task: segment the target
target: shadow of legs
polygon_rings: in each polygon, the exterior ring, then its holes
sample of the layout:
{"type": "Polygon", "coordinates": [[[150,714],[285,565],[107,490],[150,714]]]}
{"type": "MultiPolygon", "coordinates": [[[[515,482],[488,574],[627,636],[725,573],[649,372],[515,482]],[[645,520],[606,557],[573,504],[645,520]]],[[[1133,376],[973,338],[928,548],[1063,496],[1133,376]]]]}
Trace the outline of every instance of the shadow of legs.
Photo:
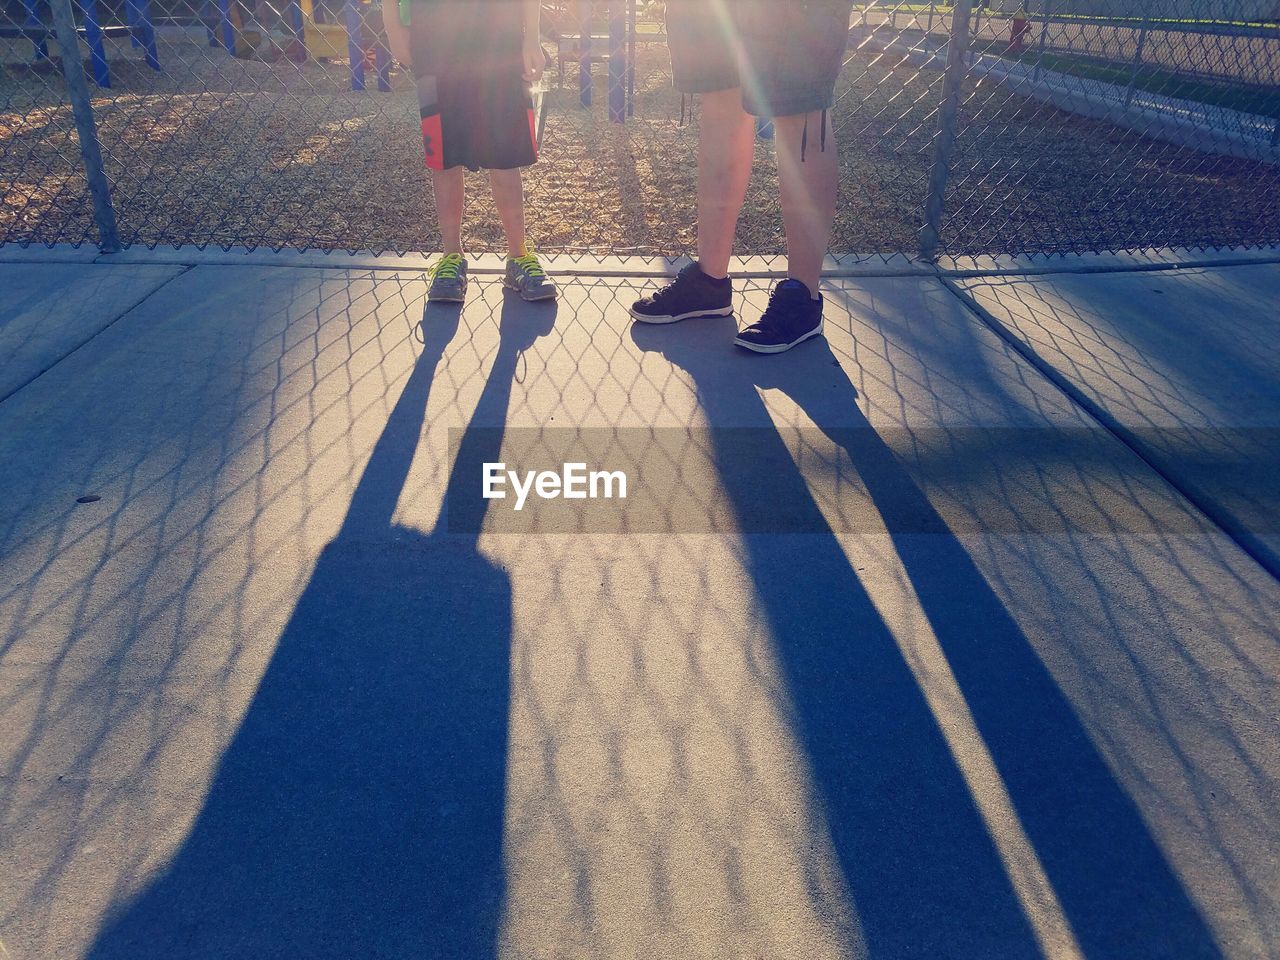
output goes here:
{"type": "MultiPolygon", "coordinates": [[[[729,352],[735,322],[729,319],[658,329],[636,326],[632,335],[642,349],[658,351],[692,375],[711,431],[713,454],[724,489],[743,528],[744,559],[786,688],[779,693],[811,772],[821,822],[827,824],[862,936],[871,956],[1039,957],[1039,952],[985,826],[937,724],[899,648],[818,507],[762,402],[752,378],[756,364],[778,361],[729,352]],[[754,524],[779,511],[788,517],[786,528],[811,532],[786,534],[751,533],[754,524]]],[[[821,363],[809,348],[794,354],[807,359],[811,376],[821,363]]]]}
{"type": "MultiPolygon", "coordinates": [[[[494,956],[504,889],[502,854],[508,726],[511,590],[507,576],[478,551],[475,539],[398,527],[391,520],[420,438],[434,374],[458,325],[458,313],[431,311],[424,320],[424,348],[363,473],[340,534],[324,549],[232,742],[214,774],[204,807],[167,871],[119,916],[107,924],[91,955],[100,958],[404,958],[494,956]]],[[[504,308],[499,355],[473,420],[503,422],[518,351],[549,326],[554,310],[531,316],[504,308]]],[[[486,443],[500,444],[500,433],[480,431],[486,443]]],[[[455,471],[449,493],[464,481],[455,471]]]]}
{"type": "Polygon", "coordinates": [[[1204,921],[1149,832],[1138,809],[1111,772],[1070,703],[962,544],[956,539],[902,461],[859,414],[855,389],[825,342],[768,364],[752,363],[755,385],[780,390],[849,457],[888,528],[891,542],[964,697],[986,749],[990,752],[1021,824],[1044,869],[1085,957],[1216,957],[1222,955],[1204,921]]]}

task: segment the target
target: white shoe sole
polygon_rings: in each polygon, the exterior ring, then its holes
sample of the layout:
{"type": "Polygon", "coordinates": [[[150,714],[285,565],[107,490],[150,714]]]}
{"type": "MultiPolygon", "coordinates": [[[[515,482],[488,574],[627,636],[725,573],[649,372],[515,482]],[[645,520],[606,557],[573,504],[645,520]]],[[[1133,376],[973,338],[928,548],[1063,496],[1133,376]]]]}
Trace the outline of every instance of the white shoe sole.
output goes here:
{"type": "Polygon", "coordinates": [[[557,299],[558,291],[553,288],[547,292],[539,295],[529,296],[515,284],[509,282],[504,278],[503,284],[504,288],[520,293],[522,299],[528,302],[540,302],[557,299]]]}
{"type": "Polygon", "coordinates": [[[824,323],[820,323],[815,329],[805,334],[796,340],[787,344],[763,345],[746,342],[739,338],[734,339],[735,345],[760,354],[775,354],[785,352],[808,340],[823,334],[824,323]]]}
{"type": "Polygon", "coordinates": [[[641,314],[632,308],[630,312],[631,317],[637,321],[656,325],[669,324],[697,318],[713,318],[729,316],[733,315],[734,307],[730,307],[692,312],[673,316],[653,316],[641,314]]]}

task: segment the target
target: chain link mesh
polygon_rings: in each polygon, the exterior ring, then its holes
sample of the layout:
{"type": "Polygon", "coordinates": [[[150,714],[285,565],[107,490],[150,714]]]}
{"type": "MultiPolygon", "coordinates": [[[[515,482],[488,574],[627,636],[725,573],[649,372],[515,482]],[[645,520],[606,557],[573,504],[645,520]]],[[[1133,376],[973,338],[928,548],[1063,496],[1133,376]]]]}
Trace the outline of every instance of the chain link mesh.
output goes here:
{"type": "MultiPolygon", "coordinates": [[[[1258,4],[1242,0],[1199,3],[1097,3],[1040,0],[973,12],[966,79],[960,93],[962,114],[947,195],[942,247],[950,252],[1047,253],[1158,247],[1242,247],[1280,240],[1280,156],[1275,136],[1280,117],[1280,32],[1275,24],[1248,23],[1245,18],[1258,4]],[[1088,15],[1111,7],[1112,17],[1088,15]]],[[[930,35],[925,42],[935,50],[946,37],[930,35]]]]}
{"type": "Polygon", "coordinates": [[[41,24],[20,4],[4,6],[0,21],[0,191],[0,242],[80,245],[87,240],[97,240],[92,207],[65,78],[59,68],[51,18],[47,14],[41,24]]]}
{"type": "MultiPolygon", "coordinates": [[[[841,158],[841,194],[833,246],[836,253],[916,254],[944,126],[939,120],[949,92],[957,98],[956,139],[949,160],[935,252],[944,254],[1051,253],[1164,246],[1239,247],[1280,242],[1280,28],[1256,0],[972,0],[959,89],[948,91],[944,68],[958,24],[955,7],[938,3],[858,2],[853,10],[848,57],[833,110],[841,158]]],[[[438,250],[431,195],[422,161],[413,80],[386,55],[378,7],[357,0],[72,0],[121,245],[170,245],[406,252],[438,250]]],[[[550,63],[542,160],[526,177],[531,236],[544,253],[651,256],[688,254],[695,244],[698,113],[671,85],[662,3],[561,0],[544,4],[544,41],[550,63]]],[[[0,243],[99,243],[49,4],[66,0],[4,0],[0,22],[0,243]]],[[[737,244],[743,255],[773,255],[785,250],[773,149],[764,136],[737,244]]],[[[483,177],[472,175],[464,240],[476,253],[502,248],[501,225],[483,177]]]]}

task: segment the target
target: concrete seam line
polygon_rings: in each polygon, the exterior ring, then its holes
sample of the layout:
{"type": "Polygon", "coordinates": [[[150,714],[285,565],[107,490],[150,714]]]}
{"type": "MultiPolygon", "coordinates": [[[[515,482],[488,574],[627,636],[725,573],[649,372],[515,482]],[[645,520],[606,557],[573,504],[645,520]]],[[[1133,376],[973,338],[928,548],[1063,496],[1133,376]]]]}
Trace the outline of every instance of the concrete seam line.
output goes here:
{"type": "Polygon", "coordinates": [[[1227,512],[1219,509],[1210,497],[1201,492],[1193,483],[1181,482],[1171,476],[1156,462],[1147,456],[1135,434],[1113,417],[984,307],[966,290],[950,278],[942,277],[940,281],[978,320],[1055,386],[1076,406],[1113,436],[1203,516],[1221,531],[1273,578],[1280,582],[1280,559],[1268,545],[1242,526],[1227,512]]]}
{"type": "Polygon", "coordinates": [[[182,268],[149,290],[138,299],[115,316],[84,340],[71,348],[12,390],[0,397],[0,404],[2,404],[48,373],[65,360],[86,346],[130,313],[139,307],[156,293],[175,280],[195,268],[191,266],[183,266],[182,268]]]}
{"type": "MultiPolygon", "coordinates": [[[[894,267],[860,269],[855,267],[827,269],[821,273],[824,280],[854,280],[864,278],[973,278],[1159,272],[1175,270],[1225,268],[1280,264],[1280,256],[1261,258],[1234,258],[1226,260],[1191,260],[1152,264],[1089,264],[1016,268],[954,269],[934,266],[894,267]]],[[[417,273],[419,268],[406,265],[319,263],[299,263],[287,264],[269,260],[247,259],[239,262],[161,261],[156,265],[249,267],[287,269],[358,271],[386,273],[417,273]]],[[[600,268],[551,268],[556,277],[594,279],[660,279],[675,276],[671,271],[646,268],[627,270],[600,268]]],[[[735,279],[784,279],[788,274],[786,270],[745,270],[732,273],[735,279]]],[[[495,267],[477,266],[470,269],[471,276],[502,277],[504,270],[495,267]]],[[[111,260],[95,260],[96,264],[111,264],[111,260]]],[[[136,261],[125,265],[143,265],[136,261]]]]}
{"type": "MultiPolygon", "coordinates": [[[[287,263],[268,258],[255,258],[250,255],[237,261],[164,258],[153,260],[136,259],[125,254],[104,255],[90,262],[99,265],[137,266],[156,265],[182,266],[188,268],[204,266],[378,272],[383,273],[422,273],[425,267],[403,264],[380,264],[365,262],[344,264],[340,262],[305,262],[287,263]]],[[[896,277],[905,278],[917,277],[932,278],[940,275],[937,266],[918,263],[910,266],[865,268],[845,267],[823,269],[823,279],[846,279],[896,277]]],[[[577,267],[562,268],[549,265],[549,272],[556,277],[602,279],[660,279],[675,277],[675,271],[648,267],[632,269],[577,267]]],[[[748,269],[731,273],[735,279],[784,279],[789,275],[785,269],[769,270],[748,269]]],[[[504,268],[479,265],[470,267],[470,276],[503,276],[504,268]]],[[[0,263],[10,262],[28,264],[41,262],[28,259],[7,261],[0,254],[0,263]]]]}
{"type": "Polygon", "coordinates": [[[1029,265],[1023,268],[1012,267],[983,269],[975,268],[940,268],[939,276],[946,279],[958,279],[1091,274],[1157,272],[1193,269],[1231,268],[1246,266],[1280,264],[1280,255],[1253,258],[1243,257],[1213,260],[1205,259],[1195,259],[1165,263],[1084,264],[1040,267],[1029,265]]]}
{"type": "MultiPolygon", "coordinates": [[[[823,269],[822,278],[832,280],[855,280],[863,278],[897,278],[930,277],[958,279],[997,277],[1072,275],[1226,268],[1280,264],[1279,254],[1212,259],[1200,258],[1178,259],[1163,263],[1131,263],[1032,264],[1004,267],[949,267],[915,261],[901,266],[863,267],[853,265],[823,269]]],[[[137,266],[171,266],[189,269],[199,266],[212,266],[403,273],[421,272],[425,268],[414,265],[363,261],[343,264],[336,256],[331,261],[285,262],[268,256],[256,257],[251,254],[235,260],[197,256],[161,256],[153,260],[124,251],[116,254],[99,255],[91,260],[70,259],[53,254],[46,260],[29,257],[7,257],[0,251],[0,264],[23,264],[85,262],[100,265],[137,266]]],[[[610,267],[558,267],[551,270],[557,276],[569,278],[632,279],[658,279],[674,276],[674,270],[649,267],[622,269],[610,267]]],[[[738,279],[781,279],[787,275],[785,270],[748,269],[732,273],[738,279]]],[[[476,265],[471,272],[473,276],[501,276],[503,268],[476,265]]]]}
{"type": "MultiPolygon", "coordinates": [[[[962,279],[971,278],[1094,274],[1223,268],[1280,264],[1280,254],[1266,256],[1214,259],[1196,258],[1175,260],[1165,263],[1104,263],[1028,265],[1017,267],[959,268],[920,263],[904,266],[865,267],[850,266],[823,269],[823,279],[940,277],[962,279]]],[[[237,261],[167,258],[150,261],[135,259],[122,260],[120,254],[102,255],[91,262],[96,264],[139,265],[266,267],[285,269],[334,270],[397,273],[411,273],[425,269],[412,265],[363,262],[344,264],[338,261],[287,263],[269,258],[246,257],[237,261]]],[[[631,269],[579,267],[553,268],[556,276],[610,279],[649,279],[675,276],[672,270],[647,267],[631,269]]],[[[788,275],[786,270],[751,270],[734,271],[733,277],[744,279],[781,279],[788,275]]],[[[476,265],[471,270],[472,276],[502,276],[503,268],[476,265]]],[[[39,263],[33,259],[9,260],[0,255],[0,263],[39,263]]],[[[50,263],[66,261],[50,259],[50,263]]]]}

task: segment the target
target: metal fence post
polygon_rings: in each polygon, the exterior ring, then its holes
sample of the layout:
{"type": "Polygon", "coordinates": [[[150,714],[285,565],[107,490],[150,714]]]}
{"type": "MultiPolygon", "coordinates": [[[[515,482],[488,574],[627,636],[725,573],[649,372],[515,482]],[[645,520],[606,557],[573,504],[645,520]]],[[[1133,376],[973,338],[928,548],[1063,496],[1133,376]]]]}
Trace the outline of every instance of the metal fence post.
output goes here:
{"type": "Polygon", "coordinates": [[[925,222],[920,234],[919,255],[922,260],[933,261],[939,248],[946,189],[950,171],[950,163],[958,133],[958,110],[963,81],[968,69],[969,32],[973,0],[956,0],[953,9],[943,90],[943,98],[940,110],[937,139],[925,206],[925,222]]]}
{"type": "Polygon", "coordinates": [[[593,9],[591,0],[580,0],[579,9],[580,28],[579,49],[579,73],[580,103],[583,108],[591,108],[593,101],[592,76],[592,35],[593,9]]]}
{"type": "Polygon", "coordinates": [[[100,248],[103,253],[114,253],[120,249],[118,229],[110,192],[110,187],[104,168],[93,110],[80,53],[79,39],[71,0],[50,0],[62,68],[67,85],[98,231],[100,248]]]}
{"type": "Polygon", "coordinates": [[[1051,22],[1049,8],[1049,0],[1044,0],[1043,7],[1041,28],[1032,80],[1034,84],[1040,80],[1050,26],[1051,22]]]}
{"type": "Polygon", "coordinates": [[[627,117],[633,117],[635,112],[636,67],[637,45],[637,0],[627,0],[627,27],[628,47],[627,94],[627,117]]]}
{"type": "Polygon", "coordinates": [[[1139,73],[1141,68],[1144,49],[1149,30],[1150,23],[1149,14],[1144,16],[1137,42],[1130,80],[1126,92],[1124,103],[1126,107],[1131,105],[1135,92],[1139,73]]]}
{"type": "Polygon", "coordinates": [[[624,0],[611,0],[608,12],[609,36],[609,61],[608,66],[609,88],[609,111],[610,121],[616,123],[625,123],[627,117],[626,106],[626,15],[624,0]]]}

